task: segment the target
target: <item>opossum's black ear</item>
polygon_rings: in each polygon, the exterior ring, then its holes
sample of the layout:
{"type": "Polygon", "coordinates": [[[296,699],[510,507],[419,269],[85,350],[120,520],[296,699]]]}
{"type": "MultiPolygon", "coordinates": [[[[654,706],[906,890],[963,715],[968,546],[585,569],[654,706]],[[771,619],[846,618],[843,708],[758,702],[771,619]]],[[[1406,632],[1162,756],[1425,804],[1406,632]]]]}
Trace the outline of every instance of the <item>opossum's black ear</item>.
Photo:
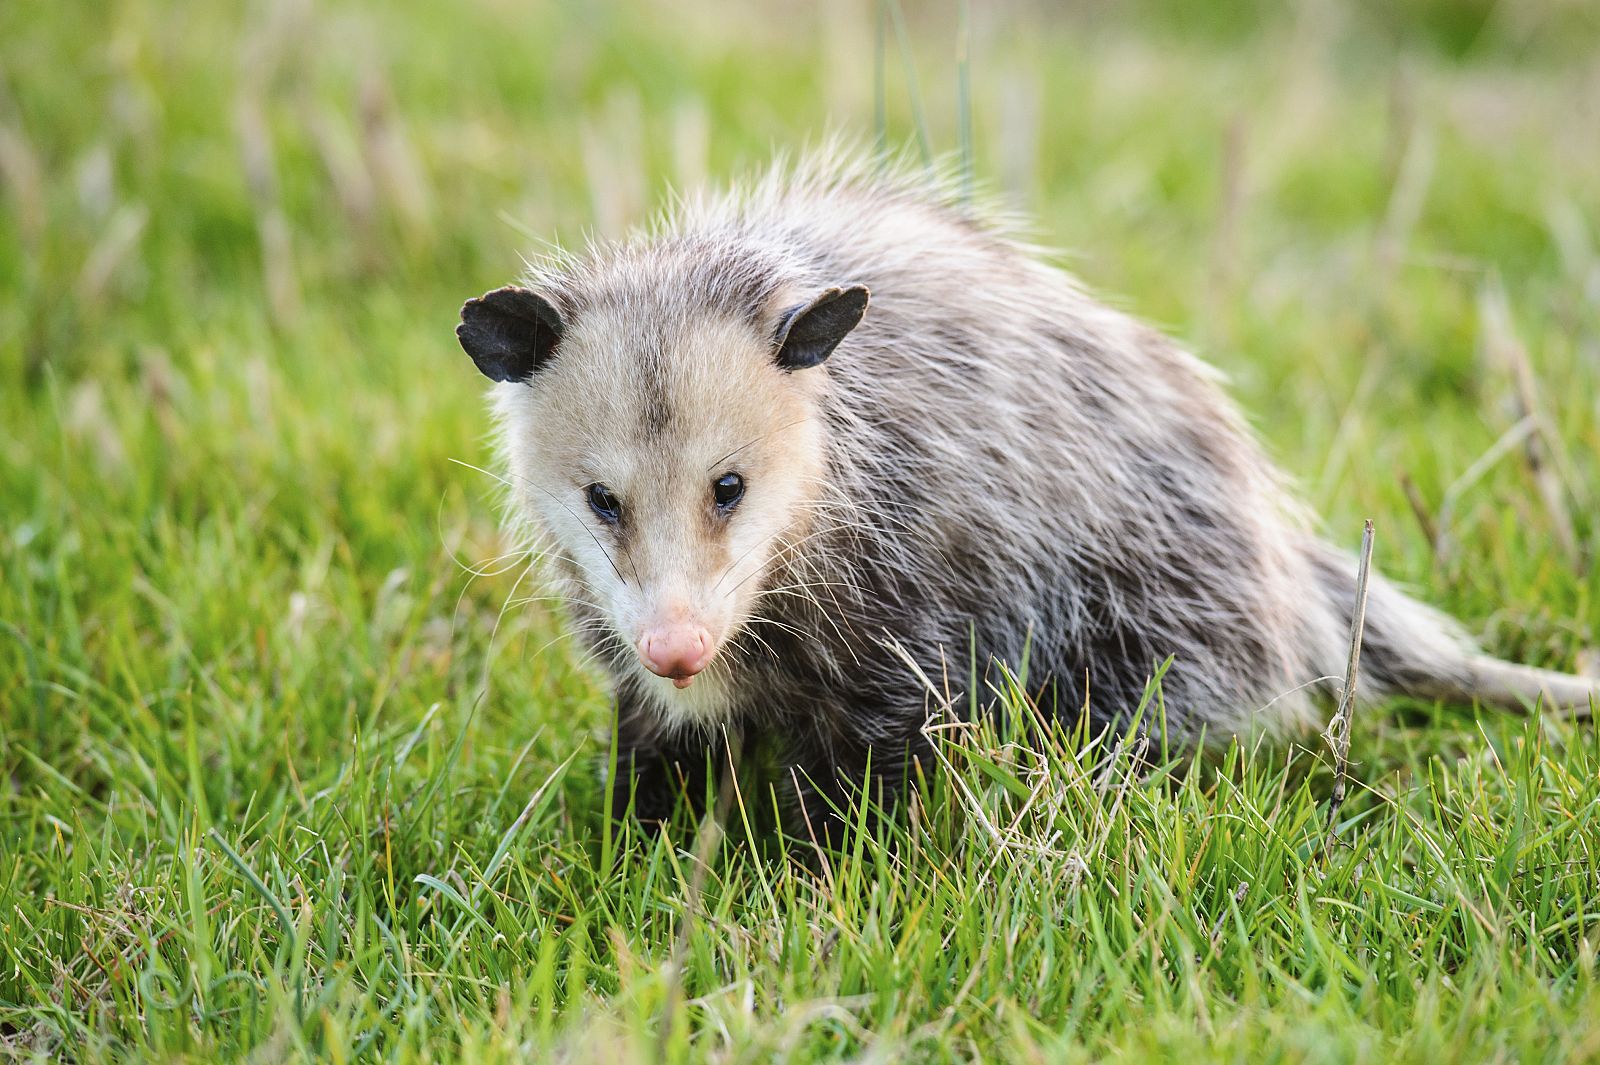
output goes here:
{"type": "Polygon", "coordinates": [[[551,355],[564,330],[560,314],[550,302],[533,291],[517,287],[503,287],[463,304],[456,334],[461,345],[484,375],[496,381],[523,381],[536,372],[551,355]]]}
{"type": "Polygon", "coordinates": [[[815,366],[826,360],[833,350],[863,318],[869,299],[867,287],[857,285],[844,288],[831,286],[807,302],[789,309],[781,315],[775,334],[777,363],[783,368],[791,371],[815,366]]]}

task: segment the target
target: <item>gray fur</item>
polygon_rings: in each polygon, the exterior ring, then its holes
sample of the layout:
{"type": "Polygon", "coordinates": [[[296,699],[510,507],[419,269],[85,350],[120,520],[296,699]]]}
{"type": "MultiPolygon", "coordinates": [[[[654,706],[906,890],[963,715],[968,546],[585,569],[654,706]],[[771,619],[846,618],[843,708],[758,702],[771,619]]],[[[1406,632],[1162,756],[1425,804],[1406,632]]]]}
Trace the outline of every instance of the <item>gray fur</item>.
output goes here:
{"type": "MultiPolygon", "coordinates": [[[[685,458],[674,443],[696,421],[696,379],[656,363],[692,346],[711,321],[769,338],[781,310],[833,286],[863,285],[872,295],[864,318],[822,365],[793,373],[822,452],[795,519],[761,545],[751,576],[757,595],[723,652],[698,714],[683,713],[643,684],[596,580],[601,571],[574,559],[582,538],[544,528],[538,494],[518,491],[519,508],[565,557],[552,567],[581,631],[618,685],[623,750],[685,759],[723,724],[776,737],[800,772],[820,780],[860,773],[867,755],[893,778],[895,760],[918,753],[929,700],[904,660],[960,693],[975,643],[979,661],[1030,662],[1030,688],[1049,682],[1047,705],[1074,719],[1083,707],[1102,726],[1124,721],[1165,659],[1163,697],[1170,734],[1186,738],[1314,727],[1344,668],[1356,563],[1320,541],[1209,367],[1154,330],[1090,298],[1072,279],[930,182],[824,154],[732,194],[679,205],[652,234],[542,264],[527,285],[550,297],[570,326],[607,307],[607,332],[619,346],[641,345],[612,408],[638,411],[639,462],[663,474],[685,458]]],[[[1373,576],[1360,693],[1367,700],[1399,694],[1515,705],[1544,696],[1580,708],[1598,689],[1585,680],[1500,664],[1478,654],[1454,622],[1373,576]]],[[[496,387],[512,478],[536,478],[534,398],[543,376],[496,387]]],[[[754,341],[720,348],[697,373],[715,373],[719,360],[770,358],[754,341]]]]}

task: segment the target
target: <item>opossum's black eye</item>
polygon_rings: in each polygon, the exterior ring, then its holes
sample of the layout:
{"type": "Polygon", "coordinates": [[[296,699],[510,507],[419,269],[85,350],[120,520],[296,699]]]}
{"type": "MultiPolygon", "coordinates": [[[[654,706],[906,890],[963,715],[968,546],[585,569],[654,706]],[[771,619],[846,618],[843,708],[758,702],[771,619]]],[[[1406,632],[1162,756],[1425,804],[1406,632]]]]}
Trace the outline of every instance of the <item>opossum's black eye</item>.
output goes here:
{"type": "Polygon", "coordinates": [[[586,493],[588,503],[597,516],[608,523],[614,524],[620,519],[620,502],[611,490],[603,484],[596,483],[588,486],[586,493]]]}
{"type": "Polygon", "coordinates": [[[724,511],[729,511],[741,500],[745,489],[743,478],[735,473],[727,473],[717,480],[713,486],[714,499],[718,508],[724,511]]]}

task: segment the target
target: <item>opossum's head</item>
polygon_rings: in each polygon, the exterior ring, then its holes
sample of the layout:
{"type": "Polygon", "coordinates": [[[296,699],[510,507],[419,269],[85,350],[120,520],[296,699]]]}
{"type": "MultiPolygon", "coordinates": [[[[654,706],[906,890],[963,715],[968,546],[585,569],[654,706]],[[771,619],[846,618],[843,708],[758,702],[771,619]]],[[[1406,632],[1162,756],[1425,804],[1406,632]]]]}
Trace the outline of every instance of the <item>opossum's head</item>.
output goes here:
{"type": "Polygon", "coordinates": [[[558,570],[572,582],[589,621],[606,626],[601,641],[666,704],[705,699],[712,691],[684,692],[698,676],[726,676],[722,652],[751,620],[778,564],[806,535],[824,471],[824,434],[817,403],[828,382],[823,363],[864,314],[869,293],[859,286],[810,291],[774,290],[742,312],[710,305],[688,309],[665,298],[599,298],[507,287],[466,303],[457,336],[482,373],[501,384],[495,391],[513,489],[520,506],[544,533],[558,570]]]}

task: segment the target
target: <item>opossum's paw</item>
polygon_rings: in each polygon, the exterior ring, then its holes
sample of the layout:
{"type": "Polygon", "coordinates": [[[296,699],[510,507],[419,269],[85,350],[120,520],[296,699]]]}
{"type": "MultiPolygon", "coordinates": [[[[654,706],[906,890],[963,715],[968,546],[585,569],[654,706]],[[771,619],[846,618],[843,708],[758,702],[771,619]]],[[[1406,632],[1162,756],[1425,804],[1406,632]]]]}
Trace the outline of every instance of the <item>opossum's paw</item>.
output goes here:
{"type": "Polygon", "coordinates": [[[686,809],[691,823],[702,815],[706,807],[707,774],[703,767],[697,771],[685,768],[685,762],[693,764],[692,758],[681,761],[660,756],[640,756],[631,760],[621,760],[611,781],[611,815],[615,822],[635,821],[650,835],[656,835],[671,822],[680,809],[686,809]]]}
{"type": "Polygon", "coordinates": [[[863,810],[863,784],[881,790],[882,783],[876,775],[869,777],[834,767],[820,768],[809,774],[799,766],[793,766],[790,773],[793,796],[792,816],[786,818],[786,829],[789,835],[812,851],[839,851],[845,848],[848,836],[857,829],[876,834],[884,815],[882,802],[867,802],[863,810]]]}

